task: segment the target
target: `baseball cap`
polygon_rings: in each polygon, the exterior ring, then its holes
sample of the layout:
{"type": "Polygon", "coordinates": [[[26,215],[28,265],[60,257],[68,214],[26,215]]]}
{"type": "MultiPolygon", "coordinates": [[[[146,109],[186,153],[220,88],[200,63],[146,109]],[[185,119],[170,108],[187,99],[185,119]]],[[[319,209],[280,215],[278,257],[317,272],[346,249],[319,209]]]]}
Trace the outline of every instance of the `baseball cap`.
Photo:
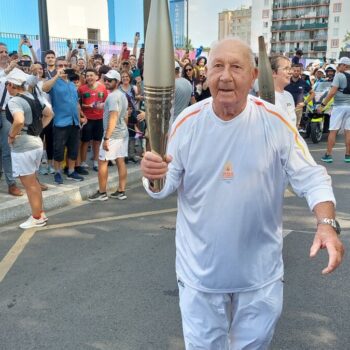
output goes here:
{"type": "Polygon", "coordinates": [[[179,63],[175,61],[175,69],[180,69],[180,67],[179,63]]]}
{"type": "Polygon", "coordinates": [[[337,62],[338,66],[340,64],[350,65],[350,58],[348,57],[343,57],[337,62]]]}
{"type": "Polygon", "coordinates": [[[310,75],[311,75],[309,71],[306,70],[302,72],[302,76],[303,75],[310,77],[310,75]]]}
{"type": "Polygon", "coordinates": [[[323,74],[324,75],[325,75],[325,71],[322,69],[318,69],[317,72],[322,72],[323,74]]]}
{"type": "Polygon", "coordinates": [[[325,71],[330,70],[336,71],[336,69],[335,65],[331,64],[327,66],[325,70],[325,71]]]}
{"type": "Polygon", "coordinates": [[[6,77],[6,81],[14,84],[20,86],[25,83],[26,83],[29,77],[29,75],[25,73],[21,70],[17,68],[14,68],[6,77]]]}
{"type": "Polygon", "coordinates": [[[121,81],[121,77],[119,72],[115,70],[111,70],[103,77],[110,79],[114,79],[118,81],[121,81]]]}

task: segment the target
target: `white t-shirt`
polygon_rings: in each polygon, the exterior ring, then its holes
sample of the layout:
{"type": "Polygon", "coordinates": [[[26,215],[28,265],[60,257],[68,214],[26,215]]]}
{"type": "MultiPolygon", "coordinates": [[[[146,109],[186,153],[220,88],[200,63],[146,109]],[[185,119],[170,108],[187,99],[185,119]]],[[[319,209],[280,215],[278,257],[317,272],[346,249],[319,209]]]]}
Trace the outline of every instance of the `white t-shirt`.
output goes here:
{"type": "Polygon", "coordinates": [[[296,126],[297,119],[295,111],[295,105],[293,97],[288,91],[280,92],[275,91],[275,104],[280,110],[281,111],[286,111],[285,116],[288,117],[288,121],[294,126],[296,126]]]}
{"type": "Polygon", "coordinates": [[[255,97],[249,96],[247,105],[242,113],[229,121],[223,121],[214,114],[211,98],[190,106],[175,121],[169,138],[168,153],[174,158],[170,164],[164,188],[160,193],[152,193],[148,188],[146,179],[143,184],[152,198],[163,198],[176,190],[178,191],[178,210],[176,230],[176,272],[183,282],[196,289],[207,292],[220,293],[231,293],[258,289],[281,278],[283,274],[282,247],[283,243],[282,228],[283,202],[286,181],[289,181],[295,193],[306,198],[311,209],[320,202],[335,201],[331,185],[331,180],[324,168],[316,164],[309,152],[307,146],[295,128],[283,117],[275,106],[255,97]]]}

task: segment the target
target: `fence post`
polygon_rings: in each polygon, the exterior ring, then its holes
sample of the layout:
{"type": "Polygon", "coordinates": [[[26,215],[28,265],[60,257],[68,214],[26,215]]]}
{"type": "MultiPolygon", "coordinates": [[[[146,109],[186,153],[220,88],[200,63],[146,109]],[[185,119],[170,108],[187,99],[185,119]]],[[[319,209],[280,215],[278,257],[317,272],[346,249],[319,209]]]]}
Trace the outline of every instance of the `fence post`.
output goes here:
{"type": "Polygon", "coordinates": [[[41,62],[45,62],[44,61],[45,52],[50,49],[49,30],[48,23],[47,8],[47,4],[46,0],[38,0],[39,25],[40,35],[40,44],[41,58],[41,62]]]}

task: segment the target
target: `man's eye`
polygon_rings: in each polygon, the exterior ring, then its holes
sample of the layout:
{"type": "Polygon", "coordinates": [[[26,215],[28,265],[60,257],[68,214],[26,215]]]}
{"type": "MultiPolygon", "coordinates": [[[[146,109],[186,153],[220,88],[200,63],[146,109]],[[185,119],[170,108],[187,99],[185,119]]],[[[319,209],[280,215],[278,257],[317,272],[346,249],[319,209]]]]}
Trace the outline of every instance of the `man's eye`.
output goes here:
{"type": "Polygon", "coordinates": [[[219,68],[223,66],[221,63],[216,63],[214,66],[214,67],[219,68]]]}

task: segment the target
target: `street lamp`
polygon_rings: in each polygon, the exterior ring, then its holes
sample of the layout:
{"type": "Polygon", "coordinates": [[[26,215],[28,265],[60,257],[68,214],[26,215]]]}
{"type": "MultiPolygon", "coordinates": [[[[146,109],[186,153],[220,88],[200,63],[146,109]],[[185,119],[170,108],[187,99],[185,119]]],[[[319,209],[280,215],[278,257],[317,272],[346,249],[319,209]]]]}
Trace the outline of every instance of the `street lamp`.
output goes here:
{"type": "Polygon", "coordinates": [[[40,41],[41,58],[41,62],[45,62],[44,61],[45,52],[50,49],[49,31],[48,22],[47,8],[47,4],[46,0],[38,0],[39,25],[40,41]]]}
{"type": "Polygon", "coordinates": [[[188,51],[189,47],[189,0],[186,0],[187,5],[186,14],[187,19],[186,20],[186,48],[188,51]]]}

